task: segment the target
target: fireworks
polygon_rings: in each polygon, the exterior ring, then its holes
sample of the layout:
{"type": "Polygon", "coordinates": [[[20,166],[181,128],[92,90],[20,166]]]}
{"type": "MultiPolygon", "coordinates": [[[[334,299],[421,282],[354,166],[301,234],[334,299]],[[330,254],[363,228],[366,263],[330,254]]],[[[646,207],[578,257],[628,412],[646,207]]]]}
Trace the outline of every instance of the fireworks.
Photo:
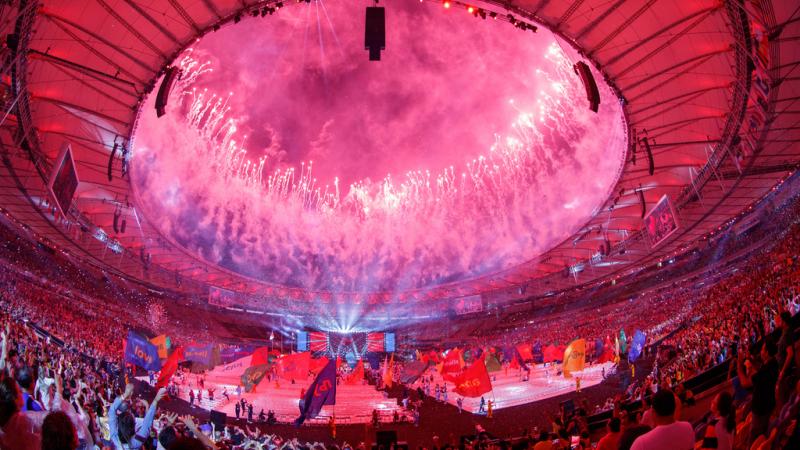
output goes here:
{"type": "MultiPolygon", "coordinates": [[[[288,163],[280,148],[260,149],[243,131],[254,119],[241,117],[248,112],[237,108],[259,94],[202,87],[204,78],[216,73],[210,62],[200,62],[202,52],[188,51],[179,62],[184,74],[175,88],[181,99],[160,122],[143,115],[135,149],[134,168],[140,199],[159,228],[183,245],[216,263],[268,282],[317,290],[358,292],[397,291],[462,280],[524,262],[570,234],[604,198],[615,179],[625,145],[620,106],[611,100],[596,116],[587,111],[579,78],[572,73],[572,63],[553,38],[540,57],[542,69],[530,69],[530,84],[537,86],[534,92],[520,92],[518,98],[497,102],[514,122],[494,131],[493,143],[484,149],[461,139],[465,146],[436,153],[449,155],[450,162],[437,168],[419,168],[397,172],[387,165],[383,178],[354,178],[351,173],[319,172],[317,158],[288,163]],[[596,169],[604,172],[593,179],[596,169]]],[[[330,167],[341,159],[327,155],[322,162],[330,167]]],[[[359,149],[352,147],[342,158],[359,156],[359,149]]],[[[612,95],[606,87],[602,87],[607,99],[612,95]]],[[[418,148],[422,154],[434,149],[418,148]]],[[[275,138],[268,145],[279,147],[275,138]]]]}

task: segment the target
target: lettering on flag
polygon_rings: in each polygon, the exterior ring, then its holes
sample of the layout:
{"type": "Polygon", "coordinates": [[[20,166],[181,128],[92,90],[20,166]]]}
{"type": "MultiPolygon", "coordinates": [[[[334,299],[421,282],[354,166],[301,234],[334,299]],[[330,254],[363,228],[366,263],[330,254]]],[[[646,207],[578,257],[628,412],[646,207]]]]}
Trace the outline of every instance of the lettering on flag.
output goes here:
{"type": "Polygon", "coordinates": [[[300,426],[305,420],[316,418],[324,405],[334,405],[336,400],[336,370],[334,361],[329,361],[316,378],[306,393],[305,397],[300,401],[300,415],[295,422],[295,426],[300,426]]]}
{"type": "Polygon", "coordinates": [[[571,372],[583,371],[585,364],[585,349],[586,343],[585,339],[577,339],[569,344],[566,348],[564,352],[562,371],[565,378],[571,378],[571,372]]]}
{"type": "Polygon", "coordinates": [[[149,371],[158,371],[162,368],[158,353],[157,347],[151,343],[145,338],[130,330],[127,336],[125,347],[125,361],[143,368],[149,371]]]}
{"type": "Polygon", "coordinates": [[[492,390],[492,384],[487,370],[483,360],[479,359],[474,363],[459,376],[458,376],[454,382],[456,386],[454,392],[465,397],[478,397],[492,390]]]}

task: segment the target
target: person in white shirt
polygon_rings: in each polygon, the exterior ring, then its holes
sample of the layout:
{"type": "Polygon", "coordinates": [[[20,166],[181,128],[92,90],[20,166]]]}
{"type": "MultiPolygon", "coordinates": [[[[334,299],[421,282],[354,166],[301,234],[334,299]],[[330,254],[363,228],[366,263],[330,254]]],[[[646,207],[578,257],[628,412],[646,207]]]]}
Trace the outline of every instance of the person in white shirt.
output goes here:
{"type": "Polygon", "coordinates": [[[652,400],[653,418],[655,425],[654,429],[637,438],[632,445],[631,450],[692,450],[695,444],[694,433],[691,423],[675,420],[676,400],[671,390],[663,389],[654,395],[652,400]]]}

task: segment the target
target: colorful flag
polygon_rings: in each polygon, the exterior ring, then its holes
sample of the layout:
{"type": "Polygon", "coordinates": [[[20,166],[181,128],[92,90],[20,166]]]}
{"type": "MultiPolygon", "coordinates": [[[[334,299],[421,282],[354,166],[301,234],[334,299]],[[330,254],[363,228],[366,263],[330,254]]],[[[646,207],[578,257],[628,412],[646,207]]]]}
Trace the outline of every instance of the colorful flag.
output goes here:
{"type": "Polygon", "coordinates": [[[252,392],[254,389],[269,371],[269,364],[261,364],[248,367],[241,376],[241,383],[245,390],[245,392],[252,392]]]}
{"type": "Polygon", "coordinates": [[[143,368],[149,371],[159,371],[161,368],[161,364],[156,346],[151,343],[145,338],[130,330],[127,336],[125,347],[124,358],[125,362],[133,364],[143,368]]]}
{"type": "Polygon", "coordinates": [[[392,373],[393,369],[393,353],[388,362],[384,367],[383,380],[385,386],[391,388],[393,383],[392,373]]]}
{"type": "Polygon", "coordinates": [[[466,370],[454,381],[455,385],[454,391],[458,394],[465,397],[479,397],[484,394],[490,392],[492,389],[491,381],[486,367],[483,361],[479,359],[466,370]]]}
{"type": "Polygon", "coordinates": [[[149,341],[157,347],[158,353],[160,359],[167,359],[171,345],[170,338],[167,336],[162,334],[153,338],[149,341]]]}
{"type": "Polygon", "coordinates": [[[169,381],[177,370],[179,362],[183,360],[183,348],[178,347],[169,355],[161,369],[155,388],[157,390],[168,385],[169,381]]]}
{"type": "Polygon", "coordinates": [[[307,391],[305,396],[300,403],[300,416],[295,422],[295,426],[300,426],[305,420],[316,418],[324,405],[335,405],[336,395],[336,370],[334,361],[329,361],[313,382],[307,391]]]}
{"type": "Polygon", "coordinates": [[[277,370],[278,376],[287,380],[305,380],[308,376],[311,359],[310,351],[284,356],[277,361],[277,370]]]}
{"type": "Polygon", "coordinates": [[[494,355],[486,353],[485,365],[488,372],[495,372],[499,371],[503,368],[500,363],[494,355]]]}
{"type": "Polygon", "coordinates": [[[205,377],[206,381],[221,384],[236,385],[240,383],[242,375],[244,374],[245,370],[251,366],[252,355],[248,355],[223,365],[217,366],[212,370],[206,373],[205,377]]]}
{"type": "Polygon", "coordinates": [[[631,347],[628,356],[628,360],[631,362],[635,362],[640,356],[646,342],[646,336],[642,331],[637,329],[634,334],[632,341],[631,347]]]}
{"type": "Polygon", "coordinates": [[[603,352],[598,358],[598,363],[602,364],[606,362],[613,361],[615,357],[614,354],[614,349],[610,348],[605,348],[603,352]]]}
{"type": "Polygon", "coordinates": [[[373,352],[368,352],[366,355],[367,360],[370,366],[373,370],[378,370],[380,367],[380,362],[379,355],[373,352]]]}
{"type": "Polygon", "coordinates": [[[347,378],[346,377],[345,383],[349,385],[357,385],[363,383],[364,375],[364,369],[363,360],[359,360],[355,368],[347,378]]]}
{"type": "Polygon", "coordinates": [[[627,349],[627,340],[626,335],[624,329],[620,329],[620,339],[619,337],[621,352],[622,354],[626,353],[627,349]]]}
{"type": "Polygon", "coordinates": [[[281,354],[276,350],[271,350],[267,347],[260,347],[254,350],[252,357],[251,365],[253,366],[267,364],[271,364],[275,362],[281,354]]]}
{"type": "Polygon", "coordinates": [[[186,360],[203,364],[210,367],[212,363],[213,345],[209,344],[210,345],[191,345],[184,348],[184,356],[186,360]]]}
{"type": "Polygon", "coordinates": [[[540,364],[544,362],[544,358],[542,346],[541,342],[536,342],[534,343],[532,351],[533,357],[533,362],[536,364],[540,364]]]}
{"type": "Polygon", "coordinates": [[[565,378],[571,378],[571,372],[582,371],[585,365],[585,347],[586,343],[584,339],[577,339],[569,344],[564,351],[562,371],[565,378]]]}

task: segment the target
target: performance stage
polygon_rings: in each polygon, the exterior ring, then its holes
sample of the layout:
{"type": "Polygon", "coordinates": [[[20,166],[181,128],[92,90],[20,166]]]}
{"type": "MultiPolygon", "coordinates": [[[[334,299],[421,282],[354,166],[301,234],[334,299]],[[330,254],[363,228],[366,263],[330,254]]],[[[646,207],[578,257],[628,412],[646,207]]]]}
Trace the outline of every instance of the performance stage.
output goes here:
{"type": "MultiPolygon", "coordinates": [[[[596,385],[603,381],[603,372],[607,376],[615,371],[615,365],[610,362],[588,366],[581,372],[573,372],[573,378],[567,379],[557,374],[560,364],[546,366],[542,364],[530,365],[530,375],[528,381],[522,381],[522,377],[526,372],[516,369],[504,369],[491,373],[493,391],[484,396],[487,402],[492,399],[494,410],[526,404],[576,391],[576,377],[580,377],[581,390],[596,385]]],[[[477,413],[480,405],[480,398],[463,398],[463,411],[477,413]]],[[[453,390],[453,383],[447,382],[448,397],[447,402],[455,406],[459,397],[453,390]]],[[[436,371],[428,371],[427,376],[434,375],[434,385],[446,383],[436,371]]],[[[415,388],[421,385],[421,381],[417,381],[413,386],[415,388]]],[[[430,394],[433,395],[433,387],[430,394]]]]}
{"type": "MultiPolygon", "coordinates": [[[[253,415],[256,420],[262,408],[266,414],[271,409],[279,422],[293,422],[299,415],[299,400],[303,389],[312,383],[312,378],[295,384],[282,380],[262,381],[253,392],[237,395],[237,385],[234,380],[215,376],[212,372],[205,375],[202,399],[193,403],[200,408],[225,412],[230,417],[235,417],[235,404],[243,398],[253,405],[253,415]],[[214,401],[208,398],[208,388],[214,389],[214,401]],[[227,399],[223,394],[224,390],[229,394],[227,399]]],[[[541,364],[531,365],[529,381],[522,381],[523,372],[515,369],[503,370],[491,374],[493,391],[485,395],[487,401],[492,400],[494,410],[530,403],[575,391],[576,387],[575,378],[567,379],[556,373],[560,365],[546,367],[541,364]]],[[[373,409],[379,412],[381,422],[392,422],[396,410],[403,421],[412,421],[411,413],[398,404],[398,399],[385,397],[385,393],[368,384],[349,385],[342,382],[337,387],[336,406],[324,406],[319,417],[306,423],[324,424],[335,413],[337,423],[342,424],[371,422],[373,409]]],[[[582,389],[597,385],[603,381],[603,372],[607,376],[615,370],[614,363],[607,363],[589,366],[581,372],[575,372],[575,377],[580,377],[582,389]]],[[[179,397],[189,402],[189,388],[197,393],[199,375],[187,374],[174,379],[179,387],[179,397]]],[[[463,409],[467,412],[478,413],[481,398],[463,398],[463,409]]],[[[459,396],[453,390],[453,383],[447,382],[448,402],[456,407],[459,396]]],[[[429,378],[434,375],[433,385],[445,383],[436,370],[429,370],[425,375],[429,378]]],[[[423,384],[420,379],[410,387],[415,389],[423,384]]],[[[240,413],[240,417],[247,418],[246,411],[240,413]]],[[[433,397],[433,386],[429,393],[433,397]]],[[[141,377],[142,381],[146,381],[147,377],[141,377]]]]}

